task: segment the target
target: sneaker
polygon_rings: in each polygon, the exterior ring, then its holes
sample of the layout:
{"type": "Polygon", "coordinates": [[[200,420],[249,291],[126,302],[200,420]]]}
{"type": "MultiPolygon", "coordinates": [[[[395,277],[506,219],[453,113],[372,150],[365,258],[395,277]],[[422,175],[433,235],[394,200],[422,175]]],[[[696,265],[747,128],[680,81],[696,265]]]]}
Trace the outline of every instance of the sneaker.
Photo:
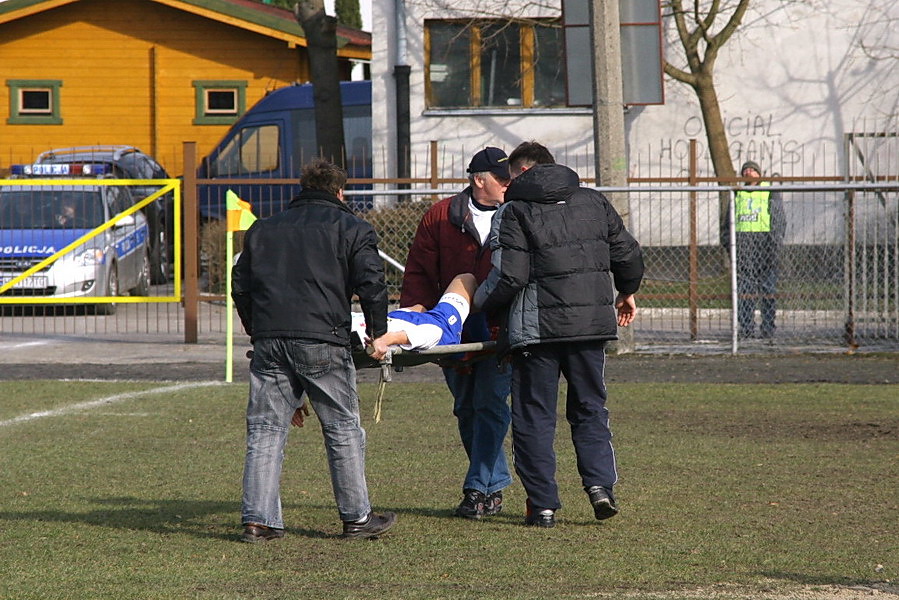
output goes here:
{"type": "Polygon", "coordinates": [[[483,514],[485,516],[492,516],[501,512],[503,507],[503,495],[501,489],[488,495],[485,502],[483,514]]]}
{"type": "Polygon", "coordinates": [[[251,543],[261,542],[283,538],[284,536],[284,529],[271,528],[260,524],[252,523],[245,524],[243,533],[240,539],[242,542],[251,543]]]}
{"type": "Polygon", "coordinates": [[[554,511],[550,509],[541,509],[534,507],[532,507],[528,501],[525,523],[526,526],[534,526],[544,528],[552,528],[555,526],[554,511]]]}
{"type": "Polygon", "coordinates": [[[467,489],[462,491],[464,495],[463,499],[455,511],[455,515],[460,517],[477,520],[482,518],[485,514],[485,504],[487,499],[484,493],[477,490],[467,489]]]}
{"type": "Polygon", "coordinates": [[[586,489],[590,502],[593,507],[596,520],[603,520],[613,517],[618,514],[619,510],[611,491],[601,486],[593,486],[586,489]]]}
{"type": "Polygon", "coordinates": [[[375,539],[380,535],[387,532],[397,521],[397,517],[396,513],[388,512],[381,514],[370,512],[366,520],[362,522],[343,522],[343,530],[342,537],[347,538],[358,538],[375,539]]]}

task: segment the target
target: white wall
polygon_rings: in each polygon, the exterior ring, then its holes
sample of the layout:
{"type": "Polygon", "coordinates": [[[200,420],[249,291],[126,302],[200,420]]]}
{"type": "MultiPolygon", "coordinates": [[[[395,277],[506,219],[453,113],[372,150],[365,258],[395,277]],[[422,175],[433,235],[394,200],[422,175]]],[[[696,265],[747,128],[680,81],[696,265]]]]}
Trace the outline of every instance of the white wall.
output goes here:
{"type": "MultiPolygon", "coordinates": [[[[719,98],[735,165],[752,158],[767,171],[790,175],[837,175],[849,168],[858,173],[857,159],[844,153],[844,134],[853,131],[899,131],[899,71],[895,49],[899,47],[899,3],[864,0],[808,0],[802,3],[786,3],[779,0],[754,0],[743,24],[719,56],[715,70],[719,98]]],[[[511,151],[521,140],[537,139],[585,177],[592,177],[592,115],[587,111],[531,111],[516,109],[486,111],[424,111],[423,21],[426,17],[469,17],[474,11],[440,8],[430,0],[409,0],[406,5],[408,62],[411,66],[411,116],[413,176],[427,175],[429,140],[440,140],[442,175],[462,177],[470,155],[487,143],[511,151]]],[[[688,86],[665,76],[665,105],[629,108],[625,118],[631,176],[675,175],[685,173],[689,138],[698,139],[701,167],[708,161],[704,129],[696,96],[688,86]]],[[[386,149],[376,159],[375,176],[394,175],[395,110],[393,69],[397,34],[392,0],[386,0],[373,5],[374,147],[386,149]]],[[[791,238],[799,241],[822,235],[819,226],[803,231],[802,223],[809,223],[803,197],[790,201],[791,238]]],[[[522,10],[497,1],[459,0],[458,4],[475,7],[487,15],[522,10]]],[[[664,19],[667,30],[666,56],[675,66],[684,67],[670,19],[664,19]]],[[[878,169],[899,172],[899,142],[895,141],[878,169]]],[[[711,214],[701,215],[708,223],[717,223],[716,203],[709,203],[711,214]]],[[[529,16],[554,16],[558,11],[530,8],[529,16]]],[[[635,215],[639,229],[652,227],[635,215]]]]}

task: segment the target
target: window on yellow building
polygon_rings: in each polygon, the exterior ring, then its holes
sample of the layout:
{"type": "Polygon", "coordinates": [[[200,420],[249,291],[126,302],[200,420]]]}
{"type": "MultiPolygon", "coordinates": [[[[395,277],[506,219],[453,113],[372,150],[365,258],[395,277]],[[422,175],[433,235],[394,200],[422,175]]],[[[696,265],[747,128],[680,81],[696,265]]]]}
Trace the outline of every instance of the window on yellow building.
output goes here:
{"type": "Polygon", "coordinates": [[[194,81],[196,112],[193,124],[206,125],[212,125],[231,124],[245,112],[246,105],[245,94],[247,83],[243,81],[194,81]]]}
{"type": "Polygon", "coordinates": [[[60,109],[60,88],[63,82],[56,80],[6,80],[10,93],[10,113],[7,120],[7,124],[38,124],[57,125],[63,122],[60,109]]]}
{"type": "Polygon", "coordinates": [[[506,107],[510,108],[566,106],[563,30],[559,19],[534,19],[518,22],[503,20],[431,20],[425,22],[426,64],[426,99],[429,108],[506,107]]]}

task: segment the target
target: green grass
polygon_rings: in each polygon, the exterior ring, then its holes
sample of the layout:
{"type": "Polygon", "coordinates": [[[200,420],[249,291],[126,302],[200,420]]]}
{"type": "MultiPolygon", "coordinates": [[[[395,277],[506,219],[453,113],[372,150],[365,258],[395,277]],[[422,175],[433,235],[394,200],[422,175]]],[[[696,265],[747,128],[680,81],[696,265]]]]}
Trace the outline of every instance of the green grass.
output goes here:
{"type": "MultiPolygon", "coordinates": [[[[839,282],[808,281],[792,279],[781,279],[778,285],[779,307],[784,310],[839,310],[844,308],[844,286],[839,282]]],[[[649,308],[688,308],[690,287],[688,281],[676,281],[649,279],[644,279],[641,288],[642,306],[649,308]]],[[[715,277],[700,278],[696,284],[696,291],[699,307],[709,309],[727,309],[731,307],[731,282],[728,274],[715,277]]]]}
{"type": "Polygon", "coordinates": [[[288,534],[284,540],[258,545],[238,544],[246,385],[221,385],[149,394],[10,424],[18,416],[170,384],[93,382],[0,382],[0,482],[0,598],[204,598],[501,598],[505,599],[626,597],[703,598],[711,587],[747,598],[788,597],[796,589],[820,586],[878,585],[897,576],[899,386],[795,385],[612,385],[610,403],[621,481],[616,489],[623,512],[615,519],[597,523],[580,487],[566,423],[561,418],[557,441],[562,507],[555,530],[523,528],[524,494],[518,482],[507,490],[505,512],[481,523],[451,517],[466,464],[457,436],[448,395],[443,384],[389,384],[381,424],[371,422],[375,385],[361,386],[368,441],[368,478],[374,506],[401,513],[396,529],[379,541],[342,541],[316,419],[290,435],[282,488],[288,534]]]}

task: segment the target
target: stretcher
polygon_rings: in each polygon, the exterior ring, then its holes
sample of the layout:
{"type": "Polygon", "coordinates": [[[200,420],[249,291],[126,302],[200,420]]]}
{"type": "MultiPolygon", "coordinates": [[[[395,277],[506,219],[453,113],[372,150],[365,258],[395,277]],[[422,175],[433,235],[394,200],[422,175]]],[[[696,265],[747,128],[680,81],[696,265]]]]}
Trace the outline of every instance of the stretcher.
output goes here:
{"type": "Polygon", "coordinates": [[[434,363],[444,367],[452,367],[463,368],[469,364],[483,360],[495,354],[495,341],[482,342],[448,345],[439,345],[427,350],[417,351],[405,351],[399,348],[391,350],[383,359],[377,360],[368,355],[364,349],[354,349],[353,357],[356,368],[380,368],[379,382],[374,412],[375,423],[380,423],[381,417],[382,405],[387,383],[392,381],[392,370],[401,371],[406,367],[418,366],[427,363],[434,363]]]}
{"type": "MultiPolygon", "coordinates": [[[[387,383],[392,381],[392,370],[401,371],[405,368],[434,362],[442,367],[452,367],[463,368],[468,365],[490,357],[495,354],[495,341],[436,346],[430,349],[421,351],[406,351],[396,348],[381,360],[374,359],[365,352],[364,348],[353,347],[353,360],[356,368],[380,368],[378,391],[375,406],[375,423],[380,422],[382,405],[387,383]]],[[[252,360],[253,351],[246,351],[247,358],[252,360]]]]}

